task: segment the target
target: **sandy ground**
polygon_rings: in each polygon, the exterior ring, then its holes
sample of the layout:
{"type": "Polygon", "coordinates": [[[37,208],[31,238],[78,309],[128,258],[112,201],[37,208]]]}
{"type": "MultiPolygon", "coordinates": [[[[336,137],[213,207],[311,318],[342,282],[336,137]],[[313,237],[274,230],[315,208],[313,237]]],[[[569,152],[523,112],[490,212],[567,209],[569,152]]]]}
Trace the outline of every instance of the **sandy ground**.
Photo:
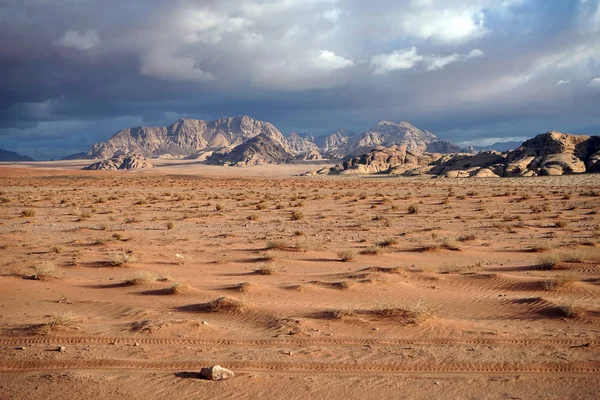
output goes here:
{"type": "Polygon", "coordinates": [[[195,162],[160,161],[153,170],[126,172],[79,171],[82,162],[0,164],[0,399],[93,399],[304,398],[525,399],[594,399],[600,386],[600,175],[537,178],[459,180],[376,176],[366,177],[299,177],[291,176],[323,165],[264,166],[247,168],[209,167],[195,162]],[[234,370],[236,377],[223,383],[197,379],[200,368],[215,363],[234,370]]]}

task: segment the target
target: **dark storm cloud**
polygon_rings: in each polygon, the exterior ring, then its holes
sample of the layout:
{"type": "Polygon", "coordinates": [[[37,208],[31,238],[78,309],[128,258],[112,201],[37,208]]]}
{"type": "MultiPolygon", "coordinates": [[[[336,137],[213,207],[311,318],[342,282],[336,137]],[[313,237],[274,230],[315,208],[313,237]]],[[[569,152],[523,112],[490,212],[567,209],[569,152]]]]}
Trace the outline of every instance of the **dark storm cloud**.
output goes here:
{"type": "Polygon", "coordinates": [[[406,120],[456,142],[480,142],[529,136],[548,129],[595,133],[600,130],[600,79],[600,34],[600,2],[589,0],[550,2],[538,0],[413,0],[400,2],[390,0],[354,1],[345,0],[195,1],[0,0],[0,123],[0,146],[41,158],[56,157],[83,150],[120,129],[136,125],[166,125],[181,117],[212,119],[227,115],[248,115],[272,122],[285,133],[293,130],[326,133],[341,128],[363,131],[381,119],[406,120]]]}

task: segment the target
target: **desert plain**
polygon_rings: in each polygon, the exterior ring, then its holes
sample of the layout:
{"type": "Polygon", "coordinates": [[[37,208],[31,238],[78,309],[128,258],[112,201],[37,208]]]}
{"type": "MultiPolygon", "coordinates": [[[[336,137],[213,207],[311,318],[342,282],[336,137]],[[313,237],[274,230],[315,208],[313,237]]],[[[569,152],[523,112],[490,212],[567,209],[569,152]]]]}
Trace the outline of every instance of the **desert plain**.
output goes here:
{"type": "Polygon", "coordinates": [[[0,399],[309,399],[401,399],[595,399],[600,391],[600,176],[591,174],[552,177],[440,179],[381,176],[294,176],[317,166],[306,165],[235,167],[207,166],[197,162],[161,160],[154,169],[131,171],[81,171],[78,162],[0,164],[0,399]],[[199,379],[199,368],[217,364],[234,371],[235,377],[220,383],[199,379]]]}

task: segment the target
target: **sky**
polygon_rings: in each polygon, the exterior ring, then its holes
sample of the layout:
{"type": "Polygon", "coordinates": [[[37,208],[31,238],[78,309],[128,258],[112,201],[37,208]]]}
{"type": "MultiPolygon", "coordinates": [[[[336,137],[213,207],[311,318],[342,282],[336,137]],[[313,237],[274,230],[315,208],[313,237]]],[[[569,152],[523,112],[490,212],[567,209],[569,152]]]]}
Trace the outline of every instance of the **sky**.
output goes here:
{"type": "Polygon", "coordinates": [[[58,158],[88,149],[95,142],[107,140],[120,129],[137,126],[167,126],[181,118],[216,119],[225,116],[245,115],[273,123],[282,133],[299,132],[327,134],[343,128],[362,133],[381,120],[404,121],[460,144],[488,144],[498,141],[521,140],[549,130],[600,135],[600,0],[169,0],[0,0],[0,147],[39,159],[58,158]]]}

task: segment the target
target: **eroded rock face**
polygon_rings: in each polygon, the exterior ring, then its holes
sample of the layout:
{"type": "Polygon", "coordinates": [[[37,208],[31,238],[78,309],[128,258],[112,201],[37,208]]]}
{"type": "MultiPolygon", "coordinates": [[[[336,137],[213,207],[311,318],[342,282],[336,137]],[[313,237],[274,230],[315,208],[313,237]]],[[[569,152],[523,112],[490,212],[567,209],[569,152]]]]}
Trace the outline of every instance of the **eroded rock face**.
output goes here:
{"type": "Polygon", "coordinates": [[[262,133],[257,136],[240,145],[237,146],[230,150],[223,150],[214,152],[207,160],[207,163],[215,165],[232,165],[239,166],[265,164],[276,164],[290,162],[294,157],[279,141],[274,139],[268,135],[262,133]]]}
{"type": "Polygon", "coordinates": [[[140,154],[134,154],[127,156],[118,156],[92,164],[88,166],[83,168],[83,170],[126,170],[144,168],[152,168],[153,166],[146,158],[146,157],[140,154]]]}
{"type": "Polygon", "coordinates": [[[330,173],[378,173],[383,172],[392,174],[413,175],[428,174],[452,178],[467,177],[496,177],[521,176],[559,175],[590,172],[600,172],[600,136],[573,135],[556,132],[547,132],[525,142],[517,149],[503,153],[489,151],[476,154],[464,154],[442,155],[435,153],[414,154],[404,147],[393,146],[386,148],[378,148],[362,156],[353,158],[333,168],[330,173]]]}
{"type": "Polygon", "coordinates": [[[289,150],[282,134],[271,123],[258,121],[246,116],[222,118],[214,121],[209,121],[189,119],[181,119],[169,127],[141,127],[126,129],[119,132],[106,142],[95,143],[87,154],[87,158],[110,158],[116,155],[128,154],[134,152],[148,156],[157,157],[164,154],[170,154],[174,156],[185,156],[201,150],[228,147],[234,147],[262,133],[280,142],[283,147],[289,150]]]}
{"type": "Polygon", "coordinates": [[[358,157],[351,158],[331,169],[331,173],[352,174],[397,173],[401,168],[403,172],[421,166],[425,166],[442,155],[424,154],[419,155],[414,154],[407,150],[407,146],[398,146],[394,145],[389,147],[378,147],[367,153],[358,157]]]}

